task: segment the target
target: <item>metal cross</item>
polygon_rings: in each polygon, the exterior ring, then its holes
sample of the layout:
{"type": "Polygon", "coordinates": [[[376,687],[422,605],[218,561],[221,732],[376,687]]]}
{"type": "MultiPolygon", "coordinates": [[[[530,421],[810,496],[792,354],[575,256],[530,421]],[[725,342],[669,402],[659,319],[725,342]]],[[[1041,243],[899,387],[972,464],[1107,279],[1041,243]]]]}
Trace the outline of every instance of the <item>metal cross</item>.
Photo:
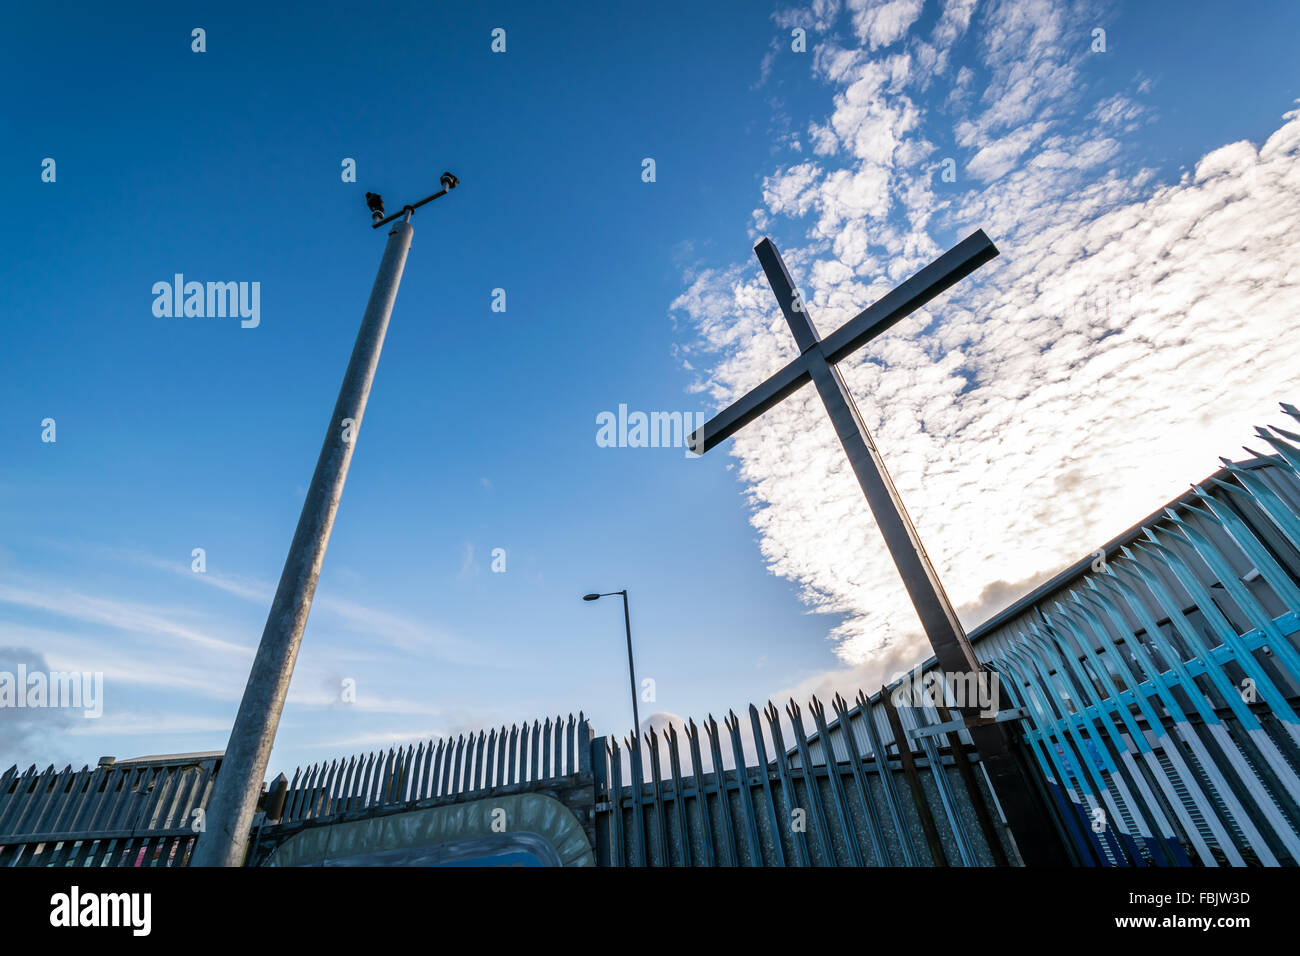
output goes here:
{"type": "MultiPolygon", "coordinates": [[[[765,237],[754,249],[799,348],[799,356],[690,435],[690,448],[702,455],[812,380],[830,417],[941,668],[949,675],[975,674],[982,669],[856,405],[836,364],[999,254],[983,230],[978,230],[822,340],[775,246],[765,237]]],[[[979,718],[977,705],[958,708],[991,778],[1025,863],[1050,865],[1065,862],[1058,839],[1011,749],[1010,741],[1002,725],[979,718]]]]}

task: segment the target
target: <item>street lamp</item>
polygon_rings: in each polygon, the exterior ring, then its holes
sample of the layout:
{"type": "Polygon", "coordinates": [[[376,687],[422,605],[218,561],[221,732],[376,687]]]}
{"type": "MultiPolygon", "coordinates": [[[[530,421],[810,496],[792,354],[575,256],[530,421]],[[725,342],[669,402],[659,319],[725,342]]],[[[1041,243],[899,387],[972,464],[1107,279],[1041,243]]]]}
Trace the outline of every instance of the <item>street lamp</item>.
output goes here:
{"type": "Polygon", "coordinates": [[[583,596],[583,601],[593,602],[604,596],[622,595],[624,606],[629,672],[634,722],[633,737],[639,748],[640,726],[637,699],[637,689],[634,666],[630,626],[630,616],[628,606],[628,593],[626,589],[617,592],[599,593],[590,593],[583,596]]]}

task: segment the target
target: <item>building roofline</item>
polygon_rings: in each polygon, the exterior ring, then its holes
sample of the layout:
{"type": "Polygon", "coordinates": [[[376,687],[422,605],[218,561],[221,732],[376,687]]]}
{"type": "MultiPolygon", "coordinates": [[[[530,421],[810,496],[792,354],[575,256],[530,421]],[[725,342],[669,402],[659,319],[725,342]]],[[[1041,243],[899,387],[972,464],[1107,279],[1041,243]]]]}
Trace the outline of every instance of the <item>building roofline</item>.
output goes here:
{"type": "MultiPolygon", "coordinates": [[[[969,639],[973,645],[1089,570],[1096,555],[1096,550],[1064,569],[991,617],[968,633],[969,639]]],[[[1107,542],[1102,548],[1107,557],[1136,538],[1146,526],[1164,519],[1167,510],[1195,498],[1194,484],[1187,490],[1107,542]]],[[[1223,480],[1231,475],[1231,467],[1252,470],[1276,466],[1280,456],[1267,455],[1225,465],[1195,485],[1203,485],[1214,480],[1223,480]]],[[[937,666],[937,658],[933,654],[908,671],[923,672],[937,666]]],[[[861,706],[856,704],[846,712],[850,721],[861,712],[861,706]]],[[[806,737],[809,743],[818,739],[819,734],[815,729],[806,737]]],[[[837,716],[827,727],[831,731],[840,723],[837,716]]],[[[874,702],[881,696],[879,692],[867,697],[868,702],[874,702]]]]}
{"type": "MultiPolygon", "coordinates": [[[[1103,550],[1107,558],[1137,537],[1145,527],[1163,519],[1167,510],[1181,504],[1187,504],[1196,496],[1190,485],[1189,490],[1184,492],[1090,553],[1029,592],[973,629],[968,636],[972,643],[978,641],[1067,583],[1089,570],[1098,550],[1103,550]]],[[[1275,465],[1274,456],[1234,463],[1233,467],[1251,470],[1275,465]]],[[[1214,480],[1224,480],[1231,475],[1230,467],[1224,466],[1196,484],[1203,485],[1214,480]]]]}
{"type": "Polygon", "coordinates": [[[117,760],[111,757],[100,757],[100,765],[117,766],[136,764],[173,764],[195,762],[212,759],[221,759],[224,755],[224,750],[219,751],[193,752],[169,754],[148,755],[117,760]]]}

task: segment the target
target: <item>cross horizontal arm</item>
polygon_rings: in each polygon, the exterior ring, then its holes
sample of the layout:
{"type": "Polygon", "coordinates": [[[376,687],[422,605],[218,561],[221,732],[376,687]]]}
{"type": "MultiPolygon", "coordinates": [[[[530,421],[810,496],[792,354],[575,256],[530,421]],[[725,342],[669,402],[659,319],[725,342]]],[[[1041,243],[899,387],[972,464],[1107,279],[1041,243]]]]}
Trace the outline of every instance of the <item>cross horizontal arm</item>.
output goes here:
{"type": "Polygon", "coordinates": [[[705,453],[796,391],[810,380],[810,375],[802,355],[791,362],[691,434],[688,445],[689,449],[697,454],[705,453]]]}
{"type": "Polygon", "coordinates": [[[997,248],[981,229],[965,239],[822,340],[822,352],[828,362],[835,364],[884,331],[999,254],[997,248]]]}

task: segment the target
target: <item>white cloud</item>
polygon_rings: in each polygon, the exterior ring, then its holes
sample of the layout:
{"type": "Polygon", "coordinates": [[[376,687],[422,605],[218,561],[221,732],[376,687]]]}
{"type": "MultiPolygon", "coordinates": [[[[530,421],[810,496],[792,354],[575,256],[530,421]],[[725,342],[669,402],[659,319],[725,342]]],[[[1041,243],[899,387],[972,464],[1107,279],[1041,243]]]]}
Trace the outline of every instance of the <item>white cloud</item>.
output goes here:
{"type": "Polygon", "coordinates": [[[923,0],[853,0],[849,0],[849,8],[852,12],[852,21],[855,32],[860,41],[867,43],[872,50],[895,43],[903,37],[909,28],[919,17],[923,8],[923,0]]]}
{"type": "Polygon", "coordinates": [[[819,32],[831,29],[841,12],[842,5],[840,0],[814,0],[806,7],[777,10],[772,17],[777,26],[787,29],[798,27],[814,30],[819,32]]]}
{"type": "MultiPolygon", "coordinates": [[[[1293,392],[1295,360],[1280,344],[1293,328],[1300,269],[1300,111],[1290,112],[1262,147],[1239,141],[1212,151],[1177,182],[1159,182],[1123,140],[1147,114],[1139,100],[1146,86],[1088,101],[1076,81],[1091,22],[1075,7],[1027,0],[988,5],[949,3],[929,41],[911,36],[885,58],[825,42],[814,67],[834,87],[832,114],[809,127],[822,163],[788,167],[766,180],[757,229],[782,216],[815,215],[807,247],[782,250],[823,336],[977,226],[987,230],[1002,256],[840,366],[954,601],[969,626],[1142,517],[1211,471],[1293,392]],[[937,79],[909,65],[911,57],[935,57],[941,31],[975,66],[937,79]],[[954,185],[939,182],[934,142],[954,137],[965,172],[954,185]]],[[[844,616],[832,633],[846,673],[810,677],[799,689],[840,687],[846,675],[867,686],[928,655],[909,603],[814,390],[806,388],[738,434],[733,449],[764,559],[773,572],[797,583],[812,609],[844,616]]],[[[757,384],[795,355],[792,339],[754,263],[700,274],[675,304],[693,320],[699,340],[689,353],[705,390],[722,406],[757,384]]],[[[867,46],[890,33],[855,16],[852,26],[867,46]]]]}
{"type": "Polygon", "coordinates": [[[1015,167],[1023,155],[1041,136],[1048,126],[1044,123],[1035,123],[1017,129],[1004,136],[985,144],[968,163],[966,168],[970,175],[987,182],[998,179],[1015,167]]]}

